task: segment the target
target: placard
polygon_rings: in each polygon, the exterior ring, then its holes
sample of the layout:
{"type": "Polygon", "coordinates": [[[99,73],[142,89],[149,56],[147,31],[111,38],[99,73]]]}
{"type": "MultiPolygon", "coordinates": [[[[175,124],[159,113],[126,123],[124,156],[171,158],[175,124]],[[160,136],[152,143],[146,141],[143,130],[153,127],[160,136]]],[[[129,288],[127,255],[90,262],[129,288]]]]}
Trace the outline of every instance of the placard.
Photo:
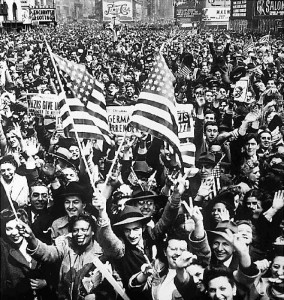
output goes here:
{"type": "Polygon", "coordinates": [[[59,114],[59,110],[58,106],[59,102],[58,100],[58,96],[53,94],[27,94],[28,110],[28,114],[30,115],[48,117],[55,118],[59,114]]]}

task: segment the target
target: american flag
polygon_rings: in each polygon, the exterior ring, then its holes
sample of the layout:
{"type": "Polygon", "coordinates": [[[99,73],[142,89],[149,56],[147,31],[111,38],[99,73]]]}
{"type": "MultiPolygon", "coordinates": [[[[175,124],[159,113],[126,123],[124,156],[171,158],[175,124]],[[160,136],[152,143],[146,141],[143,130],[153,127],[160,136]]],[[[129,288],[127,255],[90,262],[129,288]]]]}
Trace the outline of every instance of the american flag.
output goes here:
{"type": "Polygon", "coordinates": [[[254,44],[252,36],[251,36],[249,40],[244,44],[243,49],[243,54],[246,56],[247,55],[249,50],[254,48],[254,44]]]}
{"type": "Polygon", "coordinates": [[[173,82],[175,78],[167,66],[166,62],[161,54],[157,54],[151,71],[139,96],[138,101],[135,106],[130,120],[130,124],[139,129],[147,132],[156,137],[169,143],[180,156],[180,141],[178,137],[178,117],[174,92],[173,82]]]}
{"type": "Polygon", "coordinates": [[[84,65],[80,65],[74,62],[69,61],[57,55],[53,54],[54,58],[62,72],[68,76],[68,81],[67,85],[73,93],[75,97],[73,98],[67,98],[62,96],[59,104],[60,110],[60,115],[62,120],[63,128],[68,130],[70,136],[74,137],[75,135],[74,129],[76,129],[79,138],[94,139],[102,139],[109,143],[110,142],[109,133],[109,128],[107,118],[105,99],[103,92],[103,88],[99,82],[89,74],[84,65]]]}
{"type": "Polygon", "coordinates": [[[266,35],[260,38],[259,43],[268,43],[270,38],[270,35],[268,35],[270,34],[266,35]]]}
{"type": "Polygon", "coordinates": [[[190,143],[185,143],[180,145],[180,149],[183,161],[183,166],[185,170],[185,171],[193,166],[195,166],[195,157],[196,147],[194,143],[188,142],[190,143]]]}
{"type": "Polygon", "coordinates": [[[182,66],[181,64],[178,69],[178,75],[182,76],[186,78],[191,72],[190,68],[189,68],[185,65],[182,66]]]}

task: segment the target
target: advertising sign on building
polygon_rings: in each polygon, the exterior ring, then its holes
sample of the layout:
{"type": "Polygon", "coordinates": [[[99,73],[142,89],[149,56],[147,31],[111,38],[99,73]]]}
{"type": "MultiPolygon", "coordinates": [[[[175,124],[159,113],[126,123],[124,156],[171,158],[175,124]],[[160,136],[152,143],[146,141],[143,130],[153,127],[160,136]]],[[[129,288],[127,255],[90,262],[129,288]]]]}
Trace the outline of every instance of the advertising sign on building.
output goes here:
{"type": "Polygon", "coordinates": [[[211,7],[222,6],[230,6],[230,0],[207,0],[206,6],[207,8],[211,7]]]}
{"type": "Polygon", "coordinates": [[[112,21],[114,17],[123,22],[124,21],[133,21],[133,10],[132,1],[130,0],[121,0],[116,1],[110,0],[103,0],[103,6],[102,4],[103,14],[103,21],[112,21]]]}
{"type": "Polygon", "coordinates": [[[247,0],[232,0],[232,7],[231,5],[232,11],[232,16],[235,17],[241,17],[245,18],[247,14],[247,0]]]}
{"type": "Polygon", "coordinates": [[[255,15],[258,16],[283,16],[284,14],[284,0],[258,0],[256,1],[255,10],[256,8],[255,15]]]}
{"type": "Polygon", "coordinates": [[[222,21],[229,21],[230,13],[230,8],[228,7],[216,7],[212,8],[205,8],[203,9],[202,20],[205,21],[217,21],[215,20],[222,21]]]}
{"type": "Polygon", "coordinates": [[[31,15],[32,21],[38,21],[39,23],[44,22],[54,22],[55,18],[55,9],[51,8],[32,8],[31,11],[31,15]]]}

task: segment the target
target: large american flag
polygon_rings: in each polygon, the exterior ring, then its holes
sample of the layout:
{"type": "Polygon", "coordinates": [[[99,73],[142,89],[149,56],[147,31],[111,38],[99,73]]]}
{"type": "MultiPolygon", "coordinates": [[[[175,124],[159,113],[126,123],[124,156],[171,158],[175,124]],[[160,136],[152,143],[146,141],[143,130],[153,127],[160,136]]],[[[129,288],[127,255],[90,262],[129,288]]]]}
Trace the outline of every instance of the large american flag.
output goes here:
{"type": "Polygon", "coordinates": [[[138,101],[135,106],[130,120],[130,124],[139,129],[148,132],[152,135],[160,139],[168,142],[180,156],[180,141],[178,137],[178,118],[173,83],[175,78],[169,69],[162,55],[161,54],[157,54],[151,71],[139,96],[138,101]]]}
{"type": "Polygon", "coordinates": [[[67,98],[61,95],[59,106],[60,108],[60,115],[62,120],[63,128],[68,130],[70,136],[74,137],[75,133],[74,130],[76,129],[79,138],[94,139],[102,139],[109,143],[109,128],[107,120],[107,116],[105,98],[103,92],[103,86],[94,78],[89,74],[84,65],[80,65],[74,62],[69,61],[57,55],[53,54],[54,58],[58,65],[60,70],[68,76],[68,86],[75,96],[74,98],[67,98]]]}

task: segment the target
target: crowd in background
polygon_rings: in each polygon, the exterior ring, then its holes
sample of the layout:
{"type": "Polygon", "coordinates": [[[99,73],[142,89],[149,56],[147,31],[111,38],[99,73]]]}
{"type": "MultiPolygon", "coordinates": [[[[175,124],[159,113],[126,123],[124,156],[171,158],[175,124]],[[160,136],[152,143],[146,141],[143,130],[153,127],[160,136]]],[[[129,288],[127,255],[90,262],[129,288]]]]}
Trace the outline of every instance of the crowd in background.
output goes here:
{"type": "MultiPolygon", "coordinates": [[[[143,27],[122,26],[114,42],[113,31],[98,25],[75,23],[17,33],[2,33],[0,45],[1,123],[0,131],[1,153],[1,297],[8,300],[51,299],[121,299],[117,289],[112,285],[102,271],[100,262],[130,299],[168,300],[173,299],[284,299],[284,294],[284,185],[283,97],[284,89],[284,36],[270,36],[266,39],[249,34],[218,30],[193,32],[176,28],[156,29],[143,27]],[[142,131],[129,132],[119,146],[121,139],[110,131],[111,143],[86,139],[79,145],[77,140],[66,136],[55,120],[29,113],[27,98],[29,94],[57,94],[57,87],[55,73],[46,42],[53,53],[78,64],[84,64],[91,75],[102,83],[107,106],[134,106],[139,100],[139,95],[152,69],[157,53],[161,53],[175,78],[173,85],[177,104],[192,104],[193,136],[185,139],[194,145],[195,163],[185,170],[173,148],[167,142],[142,131]],[[248,84],[244,87],[238,84],[242,80],[248,84]]],[[[62,79],[67,97],[75,97],[68,83],[70,77],[63,75],[62,79]]]]}

